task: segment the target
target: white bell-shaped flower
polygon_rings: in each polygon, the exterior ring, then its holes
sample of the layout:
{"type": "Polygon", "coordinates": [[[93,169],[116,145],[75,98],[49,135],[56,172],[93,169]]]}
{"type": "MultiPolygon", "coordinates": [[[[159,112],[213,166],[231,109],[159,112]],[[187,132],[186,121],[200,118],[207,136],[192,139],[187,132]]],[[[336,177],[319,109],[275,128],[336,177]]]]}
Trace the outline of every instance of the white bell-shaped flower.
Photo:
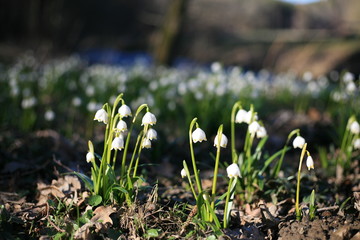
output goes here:
{"type": "Polygon", "coordinates": [[[266,127],[260,126],[261,127],[257,130],[256,135],[257,138],[263,138],[267,136],[267,132],[265,128],[266,127]]]}
{"type": "Polygon", "coordinates": [[[353,121],[350,126],[350,132],[353,134],[359,134],[360,132],[360,126],[358,122],[357,121],[353,121]]]}
{"type": "Polygon", "coordinates": [[[237,164],[236,163],[232,163],[234,164],[229,165],[226,170],[229,178],[237,177],[241,177],[241,173],[239,168],[237,164]]]}
{"type": "Polygon", "coordinates": [[[187,174],[184,168],[181,170],[181,177],[183,178],[187,176],[187,174]]]}
{"type": "Polygon", "coordinates": [[[132,116],[131,109],[125,104],[123,104],[118,110],[118,112],[122,118],[123,117],[132,116]]]}
{"type": "Polygon", "coordinates": [[[247,111],[243,110],[245,109],[242,109],[238,110],[238,111],[235,117],[235,123],[239,123],[248,122],[246,121],[247,119],[247,111]]]}
{"type": "Polygon", "coordinates": [[[302,149],[305,144],[306,143],[304,138],[300,136],[297,136],[293,141],[293,146],[294,148],[298,148],[302,149]]]}
{"type": "Polygon", "coordinates": [[[314,169],[314,163],[313,158],[309,155],[307,158],[306,163],[306,167],[307,165],[308,170],[313,169],[314,169]]]}
{"type": "Polygon", "coordinates": [[[146,137],[147,139],[152,140],[157,139],[157,134],[156,130],[155,130],[152,128],[150,128],[147,132],[146,137]]]}
{"type": "Polygon", "coordinates": [[[86,161],[89,163],[95,159],[95,157],[93,153],[92,152],[88,152],[86,155],[86,161]]]}
{"type": "Polygon", "coordinates": [[[122,137],[117,137],[113,139],[111,147],[111,150],[115,149],[116,150],[122,150],[124,147],[124,141],[122,137]]]}
{"type": "Polygon", "coordinates": [[[102,123],[108,124],[108,116],[107,112],[103,109],[99,109],[96,113],[94,119],[95,120],[99,121],[100,122],[104,122],[102,123]]]}
{"type": "Polygon", "coordinates": [[[261,127],[259,123],[256,121],[255,121],[251,123],[248,128],[249,132],[251,135],[255,135],[260,128],[261,127]]]}
{"type": "Polygon", "coordinates": [[[116,128],[116,130],[122,132],[126,132],[127,130],[127,125],[125,121],[121,120],[117,123],[116,128]]]}
{"type": "Polygon", "coordinates": [[[206,135],[204,131],[200,128],[197,128],[197,129],[193,131],[192,135],[192,139],[194,143],[199,142],[206,141],[207,139],[206,140],[206,135]]]}
{"type": "MultiPolygon", "coordinates": [[[[227,137],[223,134],[222,135],[220,141],[220,147],[225,148],[226,148],[228,141],[227,137]]],[[[214,146],[218,147],[219,139],[218,140],[218,136],[217,134],[214,140],[214,146]]]]}
{"type": "Polygon", "coordinates": [[[353,145],[354,149],[360,149],[360,138],[358,138],[354,141],[353,145]]]}
{"type": "Polygon", "coordinates": [[[143,116],[142,120],[142,124],[140,125],[145,125],[147,124],[152,125],[156,124],[157,120],[155,116],[155,115],[150,112],[148,112],[143,116]]]}
{"type": "Polygon", "coordinates": [[[151,148],[151,141],[147,138],[145,138],[142,143],[142,148],[147,148],[147,149],[151,148]]]}

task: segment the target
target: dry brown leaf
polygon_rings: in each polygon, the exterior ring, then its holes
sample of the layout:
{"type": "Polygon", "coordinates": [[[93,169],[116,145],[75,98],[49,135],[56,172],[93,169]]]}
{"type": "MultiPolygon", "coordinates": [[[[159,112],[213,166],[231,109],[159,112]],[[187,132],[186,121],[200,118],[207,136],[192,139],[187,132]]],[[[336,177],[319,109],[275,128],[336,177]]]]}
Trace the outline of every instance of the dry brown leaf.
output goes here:
{"type": "Polygon", "coordinates": [[[354,208],[359,211],[360,211],[360,192],[355,192],[353,193],[355,201],[354,204],[354,208]]]}
{"type": "Polygon", "coordinates": [[[110,217],[111,214],[115,212],[115,209],[111,206],[101,206],[97,208],[93,211],[94,215],[91,219],[91,222],[97,223],[95,222],[100,222],[103,224],[109,223],[112,225],[113,223],[111,218],[110,217]]]}

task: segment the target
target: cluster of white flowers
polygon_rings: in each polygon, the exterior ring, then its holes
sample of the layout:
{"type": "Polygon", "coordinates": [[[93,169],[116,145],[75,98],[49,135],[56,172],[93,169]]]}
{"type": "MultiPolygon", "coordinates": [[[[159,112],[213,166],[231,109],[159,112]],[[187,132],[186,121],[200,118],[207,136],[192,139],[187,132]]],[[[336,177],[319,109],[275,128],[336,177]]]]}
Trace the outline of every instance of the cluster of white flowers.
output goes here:
{"type": "Polygon", "coordinates": [[[258,138],[263,138],[267,136],[267,132],[264,126],[260,125],[259,121],[258,123],[258,118],[257,113],[251,110],[247,111],[243,109],[239,109],[235,117],[235,123],[245,123],[249,124],[248,129],[249,133],[253,136],[257,135],[255,136],[258,138]]]}

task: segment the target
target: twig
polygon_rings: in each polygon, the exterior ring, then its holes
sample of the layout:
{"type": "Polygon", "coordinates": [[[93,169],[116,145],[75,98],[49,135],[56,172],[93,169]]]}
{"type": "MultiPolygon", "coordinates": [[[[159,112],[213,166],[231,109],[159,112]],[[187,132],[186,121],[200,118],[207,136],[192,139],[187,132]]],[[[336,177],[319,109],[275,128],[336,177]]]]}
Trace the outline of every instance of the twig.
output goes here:
{"type": "Polygon", "coordinates": [[[58,231],[60,232],[64,232],[66,231],[62,229],[57,226],[50,220],[49,215],[49,206],[48,202],[45,203],[46,207],[46,218],[51,225],[58,231]]]}
{"type": "Polygon", "coordinates": [[[56,159],[54,155],[53,157],[53,161],[58,165],[61,167],[62,167],[68,171],[71,172],[75,171],[74,170],[70,168],[69,167],[64,165],[64,164],[61,163],[61,161],[56,159]]]}
{"type": "Polygon", "coordinates": [[[191,211],[186,221],[182,227],[181,231],[180,232],[180,237],[183,234],[186,228],[190,223],[192,219],[197,213],[198,209],[197,210],[197,205],[195,205],[191,211]]]}
{"type": "Polygon", "coordinates": [[[334,210],[336,210],[340,207],[336,205],[336,206],[325,207],[317,209],[317,212],[329,211],[334,210]]]}

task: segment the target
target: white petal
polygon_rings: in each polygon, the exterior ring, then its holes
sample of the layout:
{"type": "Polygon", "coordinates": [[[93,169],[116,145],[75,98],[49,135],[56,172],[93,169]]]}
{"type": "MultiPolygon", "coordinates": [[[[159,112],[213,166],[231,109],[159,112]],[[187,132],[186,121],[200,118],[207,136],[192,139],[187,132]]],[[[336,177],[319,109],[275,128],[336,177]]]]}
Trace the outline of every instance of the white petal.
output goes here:
{"type": "Polygon", "coordinates": [[[200,128],[198,128],[194,131],[193,131],[192,135],[192,139],[194,143],[199,142],[206,141],[207,139],[206,140],[206,135],[204,131],[200,128]]]}
{"type": "Polygon", "coordinates": [[[236,163],[232,163],[234,164],[229,165],[226,170],[229,178],[236,177],[241,177],[240,169],[239,168],[237,164],[236,163]]]}
{"type": "Polygon", "coordinates": [[[305,139],[303,137],[299,136],[297,136],[293,141],[293,146],[294,148],[298,148],[302,149],[305,144],[305,139]]]}
{"type": "Polygon", "coordinates": [[[150,112],[148,112],[143,116],[142,121],[142,125],[146,125],[147,124],[152,125],[156,124],[157,119],[156,119],[155,115],[150,112]]]}
{"type": "MultiPolygon", "coordinates": [[[[222,133],[220,144],[221,147],[226,148],[228,141],[227,137],[223,134],[222,133]]],[[[218,146],[218,140],[219,142],[218,137],[218,136],[217,134],[214,140],[214,146],[218,146]]]]}
{"type": "Polygon", "coordinates": [[[118,110],[118,112],[122,118],[123,117],[132,116],[131,110],[127,105],[123,104],[118,110]]]}

